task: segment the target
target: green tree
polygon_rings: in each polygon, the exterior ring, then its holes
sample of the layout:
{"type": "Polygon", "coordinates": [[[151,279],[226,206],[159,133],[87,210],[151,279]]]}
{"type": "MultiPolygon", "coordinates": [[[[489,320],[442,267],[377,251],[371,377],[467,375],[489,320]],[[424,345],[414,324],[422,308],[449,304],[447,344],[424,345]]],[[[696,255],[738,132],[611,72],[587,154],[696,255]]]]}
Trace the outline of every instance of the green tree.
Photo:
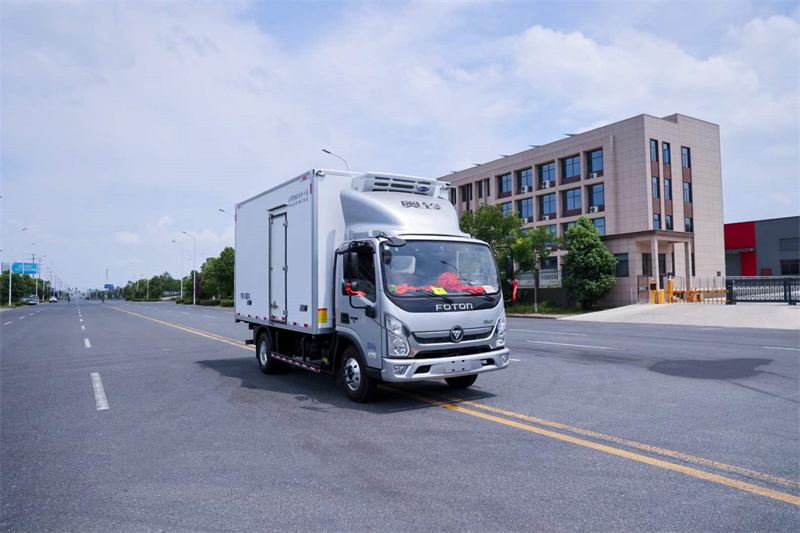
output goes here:
{"type": "Polygon", "coordinates": [[[614,286],[616,281],[614,274],[617,260],[607,249],[603,243],[599,232],[587,217],[578,218],[577,224],[566,231],[564,242],[568,252],[565,258],[564,269],[565,278],[563,284],[572,292],[583,307],[589,309],[599,300],[606,296],[614,286]]]}
{"type": "Polygon", "coordinates": [[[226,247],[221,252],[216,265],[215,273],[218,290],[221,298],[233,298],[234,288],[235,255],[234,248],[230,247],[226,247]]]}
{"type": "Polygon", "coordinates": [[[485,241],[493,248],[502,244],[508,244],[508,238],[522,228],[523,222],[515,212],[511,212],[507,215],[503,214],[502,205],[483,205],[474,212],[466,211],[461,214],[460,225],[462,231],[469,234],[474,238],[485,241]]]}
{"type": "Polygon", "coordinates": [[[523,272],[533,272],[535,277],[534,292],[534,311],[538,313],[538,272],[542,262],[550,257],[553,250],[557,249],[560,244],[560,239],[552,234],[545,227],[529,228],[528,231],[516,229],[510,245],[513,251],[515,261],[519,264],[519,270],[523,272]]]}
{"type": "Polygon", "coordinates": [[[218,278],[218,266],[219,260],[218,258],[210,257],[204,263],[201,267],[201,274],[202,274],[200,286],[203,293],[213,296],[219,293],[219,286],[217,282],[218,278]]]}

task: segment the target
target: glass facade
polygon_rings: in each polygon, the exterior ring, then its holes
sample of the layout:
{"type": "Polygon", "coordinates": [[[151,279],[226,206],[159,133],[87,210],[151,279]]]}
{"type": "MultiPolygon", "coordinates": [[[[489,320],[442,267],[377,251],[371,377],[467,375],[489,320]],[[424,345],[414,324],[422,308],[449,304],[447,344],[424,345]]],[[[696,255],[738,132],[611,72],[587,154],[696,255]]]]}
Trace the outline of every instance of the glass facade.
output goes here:
{"type": "Polygon", "coordinates": [[[662,143],[663,162],[666,164],[671,164],[671,158],[670,145],[667,143],[662,143]]]}
{"type": "Polygon", "coordinates": [[[526,219],[534,216],[533,198],[528,198],[522,200],[518,202],[518,211],[521,218],[526,219]]]}
{"type": "Polygon", "coordinates": [[[539,179],[540,183],[547,182],[555,182],[556,178],[556,172],[555,161],[550,163],[544,164],[538,167],[539,169],[539,179]]]}
{"type": "Polygon", "coordinates": [[[682,147],[681,150],[682,166],[685,168],[691,168],[691,158],[690,149],[686,147],[682,147]]]}
{"type": "Polygon", "coordinates": [[[692,203],[692,190],[691,183],[685,182],[684,183],[684,202],[688,203],[692,203]]]}
{"type": "Polygon", "coordinates": [[[652,180],[652,194],[653,198],[660,198],[659,189],[659,178],[653,175],[652,180]]]}
{"type": "Polygon", "coordinates": [[[557,210],[556,199],[556,194],[548,194],[540,197],[540,213],[543,215],[555,215],[557,210]]]}
{"type": "Polygon", "coordinates": [[[685,231],[691,233],[694,231],[693,220],[691,217],[686,217],[685,220],[685,231]]]}
{"type": "Polygon", "coordinates": [[[671,232],[674,228],[673,227],[673,217],[670,215],[665,215],[665,229],[671,232]]]}
{"type": "Polygon", "coordinates": [[[589,188],[589,194],[590,206],[604,206],[604,184],[597,184],[589,188]]]}
{"type": "Polygon", "coordinates": [[[602,149],[598,149],[588,153],[587,156],[589,168],[590,173],[594,172],[598,172],[603,170],[603,153],[602,149]]]}
{"type": "Polygon", "coordinates": [[[650,147],[651,161],[658,162],[658,144],[657,140],[650,139],[650,147]]]}
{"type": "Polygon", "coordinates": [[[653,228],[657,230],[661,229],[661,221],[660,214],[654,214],[653,217],[653,228]]]}
{"type": "Polygon", "coordinates": [[[518,186],[521,191],[521,187],[526,187],[530,190],[533,184],[532,179],[532,169],[526,169],[517,172],[517,176],[518,186]]]}
{"type": "Polygon", "coordinates": [[[673,181],[669,178],[665,178],[664,180],[664,184],[665,200],[672,200],[672,192],[671,181],[673,181]]]}
{"type": "Polygon", "coordinates": [[[581,195],[581,191],[578,187],[578,189],[573,189],[563,192],[563,204],[565,210],[582,210],[581,195]]]}
{"type": "Polygon", "coordinates": [[[498,177],[498,194],[512,193],[512,177],[510,173],[498,177]]]}
{"type": "Polygon", "coordinates": [[[580,156],[576,155],[562,160],[562,178],[567,179],[580,176],[580,156]]]}

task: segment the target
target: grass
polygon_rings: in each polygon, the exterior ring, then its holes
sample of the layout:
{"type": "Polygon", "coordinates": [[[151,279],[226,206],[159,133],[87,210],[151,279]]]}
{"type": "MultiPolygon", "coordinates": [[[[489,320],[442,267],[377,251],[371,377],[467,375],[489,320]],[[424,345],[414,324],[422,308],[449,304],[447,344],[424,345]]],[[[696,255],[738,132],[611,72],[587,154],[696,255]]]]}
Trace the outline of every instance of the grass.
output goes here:
{"type": "MultiPolygon", "coordinates": [[[[590,311],[584,309],[573,307],[561,307],[556,305],[551,302],[541,302],[538,307],[538,314],[545,315],[577,315],[584,314],[590,311]]],[[[518,305],[510,306],[505,309],[508,314],[534,314],[534,304],[520,304],[518,305]]],[[[593,311],[598,309],[593,309],[593,311]]]]}

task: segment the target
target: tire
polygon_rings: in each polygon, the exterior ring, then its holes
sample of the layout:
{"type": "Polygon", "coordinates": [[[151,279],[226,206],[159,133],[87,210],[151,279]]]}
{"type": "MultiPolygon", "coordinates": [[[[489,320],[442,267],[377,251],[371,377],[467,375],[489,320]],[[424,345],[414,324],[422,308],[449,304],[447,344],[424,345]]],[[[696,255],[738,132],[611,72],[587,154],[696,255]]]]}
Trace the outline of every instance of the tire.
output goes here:
{"type": "Polygon", "coordinates": [[[454,389],[465,389],[473,385],[477,379],[477,374],[472,374],[474,375],[469,375],[450,378],[445,378],[445,380],[450,387],[454,389]]]}
{"type": "Polygon", "coordinates": [[[344,352],[342,358],[343,362],[340,371],[340,380],[348,397],[352,400],[359,403],[364,403],[370,400],[374,395],[377,384],[375,380],[369,377],[364,359],[357,347],[353,346],[349,346],[344,352]]]}
{"type": "Polygon", "coordinates": [[[259,336],[256,348],[256,357],[259,367],[264,374],[275,374],[283,372],[288,369],[288,364],[271,357],[271,341],[268,332],[263,331],[259,336]]]}

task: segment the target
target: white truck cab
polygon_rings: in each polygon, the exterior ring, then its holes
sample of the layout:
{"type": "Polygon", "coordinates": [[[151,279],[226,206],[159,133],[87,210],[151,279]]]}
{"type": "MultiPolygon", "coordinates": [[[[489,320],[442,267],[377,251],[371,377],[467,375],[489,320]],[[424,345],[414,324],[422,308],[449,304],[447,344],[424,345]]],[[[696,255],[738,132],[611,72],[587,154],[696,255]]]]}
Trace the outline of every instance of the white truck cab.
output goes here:
{"type": "Polygon", "coordinates": [[[461,232],[455,207],[448,201],[448,184],[432,179],[370,172],[361,173],[324,170],[313,170],[236,206],[236,320],[250,323],[260,370],[271,375],[293,365],[315,372],[333,373],[353,401],[368,401],[377,383],[445,379],[453,388],[472,386],[478,374],[508,367],[510,354],[505,346],[506,321],[497,264],[488,245],[461,232]]]}

